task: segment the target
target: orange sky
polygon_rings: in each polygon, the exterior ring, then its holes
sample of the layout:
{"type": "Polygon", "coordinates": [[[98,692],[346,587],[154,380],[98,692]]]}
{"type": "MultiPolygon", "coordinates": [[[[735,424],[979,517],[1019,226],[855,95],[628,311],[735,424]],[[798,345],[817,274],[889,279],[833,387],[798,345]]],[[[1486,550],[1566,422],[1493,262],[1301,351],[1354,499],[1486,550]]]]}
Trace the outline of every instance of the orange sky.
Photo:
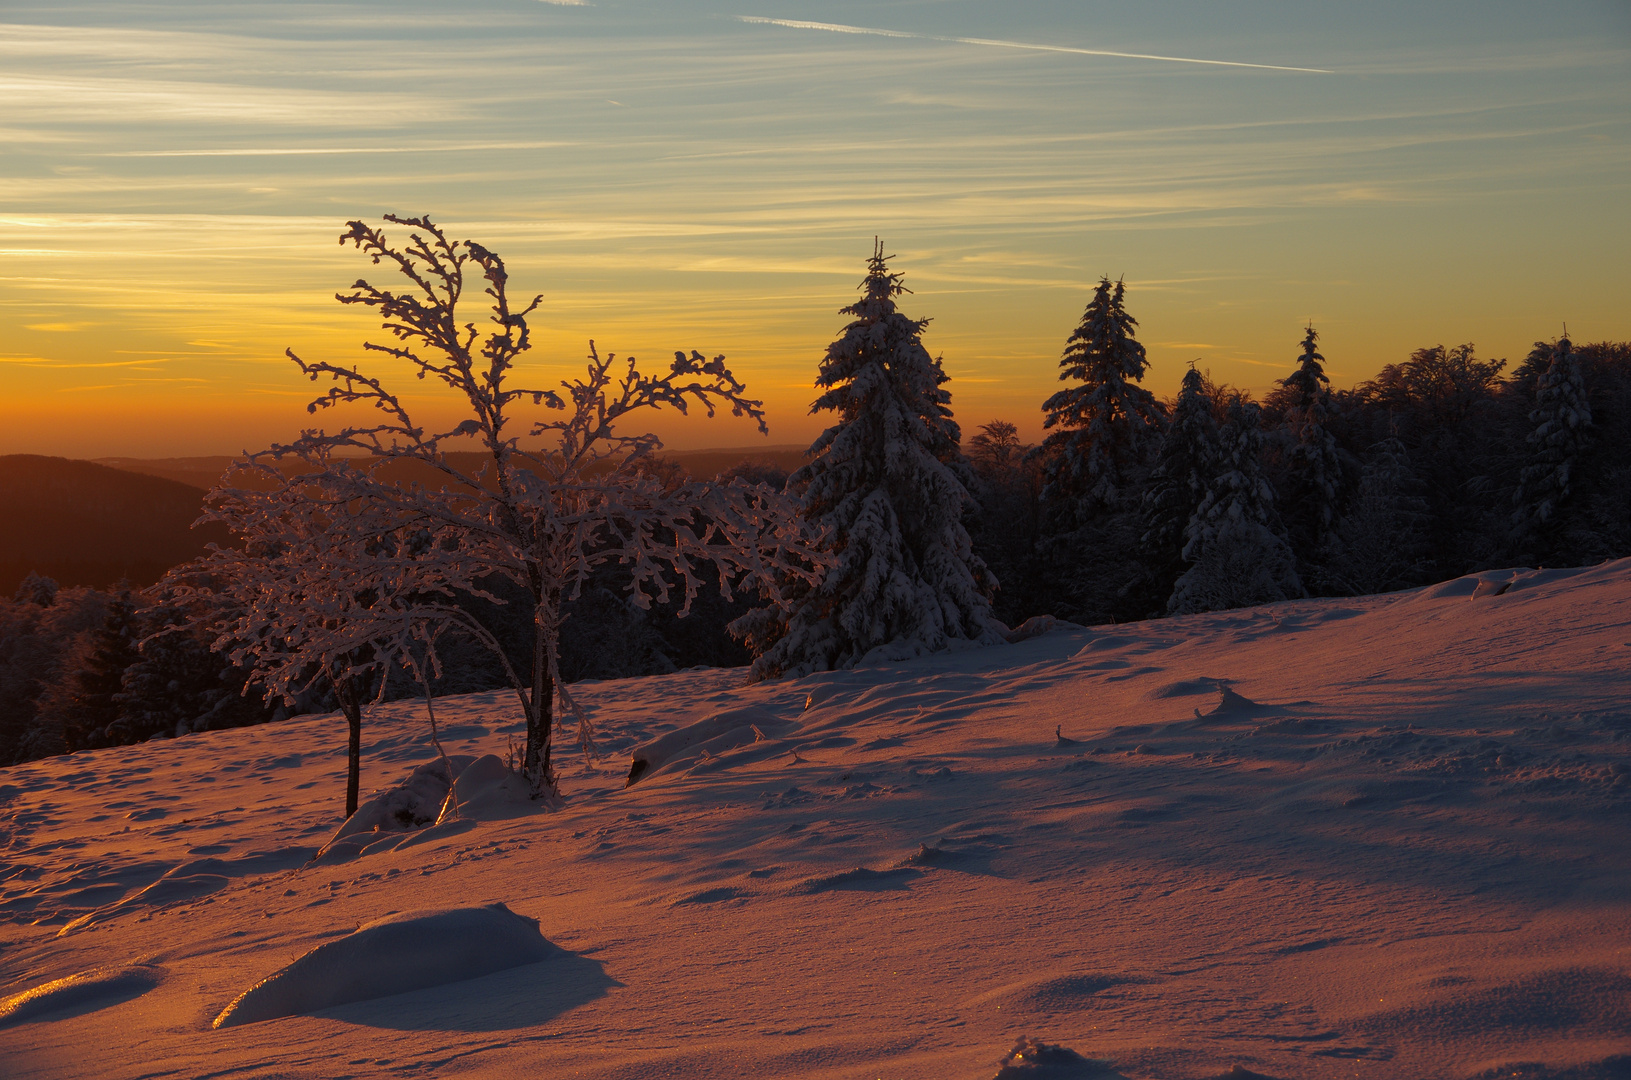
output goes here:
{"type": "Polygon", "coordinates": [[[278,5],[157,5],[139,18],[110,2],[9,5],[0,53],[9,114],[0,123],[0,452],[146,456],[233,453],[297,434],[309,390],[282,352],[351,363],[376,326],[332,297],[371,266],[334,242],[346,218],[423,212],[506,256],[516,292],[543,292],[529,383],[571,374],[588,343],[660,364],[677,348],[723,354],[771,412],[768,441],[743,422],[692,419],[653,425],[675,448],[810,441],[825,422],[807,414],[816,366],[880,234],[911,289],[902,309],[933,320],[925,343],[943,357],[963,428],[1005,417],[1034,440],[1061,348],[1099,275],[1122,276],[1153,365],[1146,384],[1166,395],[1195,358],[1222,380],[1262,390],[1290,370],[1306,320],[1318,326],[1334,382],[1349,386],[1423,345],[1476,341],[1481,355],[1516,358],[1567,323],[1576,340],[1631,339],[1626,241],[1631,238],[1631,13],[1587,0],[1537,13],[1518,3],[1360,19],[1340,7],[1306,8],[1294,27],[1266,8],[1187,6],[1184,20],[1050,3],[1023,5],[1000,19],[978,4],[824,3],[818,24],[789,4],[767,5],[756,22],[708,3],[573,5],[504,0],[467,13],[409,2],[389,28],[342,3],[294,18],[278,5]]]}

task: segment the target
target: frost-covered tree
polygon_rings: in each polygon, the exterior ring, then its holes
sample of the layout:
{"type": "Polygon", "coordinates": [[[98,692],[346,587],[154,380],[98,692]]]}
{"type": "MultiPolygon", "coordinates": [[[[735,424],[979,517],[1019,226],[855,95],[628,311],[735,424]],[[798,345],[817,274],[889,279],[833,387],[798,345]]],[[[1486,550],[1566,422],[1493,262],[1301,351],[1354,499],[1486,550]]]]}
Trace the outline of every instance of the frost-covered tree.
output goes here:
{"type": "Polygon", "coordinates": [[[979,507],[968,519],[975,550],[1003,585],[993,601],[994,612],[1001,621],[1016,625],[1030,616],[1048,610],[1053,591],[1038,559],[1040,467],[1029,453],[1032,447],[1021,442],[1017,428],[1012,422],[997,420],[983,425],[967,444],[967,455],[975,475],[975,494],[979,507]]]}
{"type": "Polygon", "coordinates": [[[1163,436],[1143,502],[1144,533],[1141,540],[1147,561],[1165,582],[1168,594],[1181,569],[1186,530],[1208,494],[1222,458],[1218,429],[1203,375],[1193,364],[1184,376],[1169,425],[1163,436]]]}
{"type": "Polygon", "coordinates": [[[1560,507],[1568,500],[1572,490],[1572,475],[1591,441],[1593,421],[1581,363],[1567,336],[1555,344],[1549,364],[1536,383],[1535,407],[1528,416],[1533,426],[1527,437],[1528,459],[1520,472],[1513,522],[1520,534],[1534,538],[1555,526],[1560,507]]]}
{"type": "Polygon", "coordinates": [[[792,475],[788,486],[803,488],[802,513],[834,562],[818,584],[800,589],[790,609],[761,608],[734,622],[731,630],[755,651],[754,678],[773,678],[937,652],[957,642],[987,643],[1003,640],[990,624],[990,600],[997,583],[973,550],[961,518],[971,499],[959,450],[960,430],[952,418],[942,365],[924,347],[920,338],[928,320],[911,319],[897,309],[896,297],[906,291],[879,244],[870,259],[858,302],[841,310],[854,318],[828,349],[815,383],[823,391],[811,411],[835,413],[838,419],[810,447],[812,460],[792,475]]]}
{"type": "Polygon", "coordinates": [[[210,647],[213,637],[188,624],[188,611],[172,599],[162,599],[138,611],[138,655],[123,672],[117,699],[119,717],[110,728],[110,741],[120,744],[139,742],[157,735],[174,736],[203,731],[252,725],[270,719],[270,710],[245,693],[247,673],[210,647]]]}
{"type": "Polygon", "coordinates": [[[1305,595],[1293,558],[1273,506],[1273,492],[1261,467],[1260,408],[1252,402],[1233,406],[1222,437],[1222,454],[1219,467],[1205,497],[1188,524],[1182,557],[1191,565],[1178,580],[1167,606],[1172,615],[1213,611],[1281,601],[1305,595]]]}
{"type": "Polygon", "coordinates": [[[42,691],[36,716],[36,726],[42,746],[60,740],[60,752],[70,753],[107,746],[114,740],[110,731],[119,716],[118,694],[124,670],[136,659],[137,624],[136,603],[128,589],[101,597],[103,614],[99,624],[76,634],[60,657],[58,673],[42,691]]]}
{"type": "Polygon", "coordinates": [[[13,599],[19,603],[29,603],[41,607],[51,607],[59,591],[59,584],[52,578],[30,571],[22,580],[15,591],[13,599]]]}
{"type": "MultiPolygon", "coordinates": [[[[176,593],[192,606],[191,625],[208,628],[215,651],[250,674],[268,701],[292,702],[315,691],[329,691],[348,722],[346,817],[354,813],[359,802],[361,713],[370,700],[383,698],[392,671],[402,670],[421,681],[437,660],[433,644],[451,624],[479,634],[485,630],[452,601],[454,589],[470,575],[455,556],[457,538],[445,529],[440,537],[381,503],[354,498],[324,471],[300,476],[291,483],[269,465],[258,466],[265,488],[217,489],[208,517],[228,524],[243,542],[239,547],[217,548],[172,576],[176,593]]],[[[179,629],[144,641],[144,650],[163,646],[179,629]]]]}
{"type": "Polygon", "coordinates": [[[1370,449],[1352,500],[1326,539],[1317,569],[1320,588],[1343,595],[1365,595],[1400,590],[1429,581],[1426,535],[1427,505],[1410,465],[1407,450],[1401,441],[1391,436],[1370,449]]]}
{"type": "MultiPolygon", "coordinates": [[[[691,600],[706,575],[723,587],[768,587],[813,576],[795,507],[777,492],[739,484],[666,486],[639,467],[662,444],[653,434],[624,434],[629,415],[662,408],[725,408],[764,423],[761,404],[749,398],[722,358],[677,352],[666,373],[654,376],[591,346],[586,376],[553,388],[513,386],[517,361],[531,346],[528,317],[542,299],[512,306],[503,259],[476,242],[453,240],[426,218],[385,217],[410,231],[406,244],[393,245],[382,230],[354,220],[340,239],[407,279],[401,293],[361,280],[337,299],[375,311],[395,341],[363,345],[366,352],[400,362],[419,379],[445,386],[467,417],[442,431],[424,426],[381,380],[352,367],[289,356],[309,378],[333,383],[308,409],[356,406],[374,415],[335,432],[307,431],[298,441],[249,457],[252,465],[295,459],[300,476],[284,481],[288,494],[317,490],[329,507],[366,507],[382,534],[422,542],[417,559],[395,558],[380,562],[407,581],[411,561],[419,592],[432,580],[443,598],[458,589],[497,600],[481,583],[497,577],[518,587],[530,609],[534,649],[525,670],[509,669],[528,726],[522,766],[537,793],[554,792],[551,741],[559,679],[558,646],[567,603],[606,562],[625,565],[630,600],[638,606],[691,600]],[[472,306],[486,312],[486,331],[467,319],[472,306]]],[[[328,556],[340,561],[334,598],[365,597],[369,550],[359,546],[328,556]]],[[[432,635],[444,624],[424,619],[415,625],[432,635]]]]}
{"type": "Polygon", "coordinates": [[[1076,329],[1070,335],[1060,363],[1060,380],[1076,383],[1052,396],[1043,404],[1044,428],[1052,431],[1039,447],[1044,469],[1043,503],[1054,508],[1056,517],[1076,520],[1117,502],[1131,466],[1140,461],[1147,442],[1161,430],[1162,418],[1153,395],[1139,384],[1148,367],[1144,346],[1135,339],[1136,320],[1124,310],[1124,282],[1102,278],[1076,329]]]}
{"type": "Polygon", "coordinates": [[[1287,393],[1286,422],[1293,441],[1289,453],[1289,505],[1285,514],[1291,539],[1299,552],[1311,557],[1336,520],[1342,484],[1342,462],[1336,440],[1329,430],[1329,380],[1323,369],[1324,358],[1317,349],[1318,334],[1311,324],[1307,327],[1297,370],[1280,383],[1287,393]]]}

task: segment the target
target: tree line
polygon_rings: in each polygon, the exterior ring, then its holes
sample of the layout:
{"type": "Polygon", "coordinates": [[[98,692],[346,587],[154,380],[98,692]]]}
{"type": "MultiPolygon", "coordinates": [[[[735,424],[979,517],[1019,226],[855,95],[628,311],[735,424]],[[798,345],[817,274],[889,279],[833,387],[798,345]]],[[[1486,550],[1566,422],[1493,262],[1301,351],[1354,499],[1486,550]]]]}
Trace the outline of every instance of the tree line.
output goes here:
{"type": "Polygon", "coordinates": [[[1584,564],[1631,553],[1626,446],[1631,414],[1631,344],[1540,341],[1511,373],[1468,346],[1424,348],[1351,390],[1331,388],[1315,327],[1306,327],[1293,371],[1258,402],[1192,364],[1175,399],[1159,400],[1141,384],[1149,366],[1122,283],[1101,279],[1060,359],[1061,390],[1042,403],[1045,439],[1024,446],[1013,423],[994,420],[965,441],[954,418],[943,362],[922,344],[928,321],[901,312],[904,279],[875,247],[848,323],[820,361],[813,410],[833,420],[794,473],[751,463],[699,482],[662,457],[657,439],[625,428],[653,409],[764,415],[721,358],[683,351],[657,375],[592,347],[583,377],[552,388],[515,386],[515,361],[529,348],[528,305],[511,303],[503,260],[476,242],[453,240],[426,218],[386,218],[411,231],[405,245],[358,221],[341,238],[408,281],[401,292],[360,280],[338,300],[376,312],[390,338],[363,348],[447,389],[468,415],[445,432],[422,426],[380,379],[354,368],[289,358],[324,390],[309,411],[352,405],[351,423],[249,456],[241,466],[263,482],[212,491],[207,516],[239,537],[142,592],[65,589],[34,575],[0,609],[0,759],[12,761],[334,708],[350,728],[349,812],[356,804],[358,730],[369,702],[511,686],[528,726],[520,765],[541,797],[554,795],[553,732],[568,732],[590,753],[594,731],[566,688],[573,681],[749,663],[752,678],[774,678],[1013,639],[1010,627],[1044,614],[1090,625],[1252,605],[1310,595],[1356,595],[1402,589],[1501,564],[1584,564]],[[437,481],[404,483],[379,474],[406,461],[437,481]],[[488,312],[485,332],[464,317],[468,289],[488,312]]]}

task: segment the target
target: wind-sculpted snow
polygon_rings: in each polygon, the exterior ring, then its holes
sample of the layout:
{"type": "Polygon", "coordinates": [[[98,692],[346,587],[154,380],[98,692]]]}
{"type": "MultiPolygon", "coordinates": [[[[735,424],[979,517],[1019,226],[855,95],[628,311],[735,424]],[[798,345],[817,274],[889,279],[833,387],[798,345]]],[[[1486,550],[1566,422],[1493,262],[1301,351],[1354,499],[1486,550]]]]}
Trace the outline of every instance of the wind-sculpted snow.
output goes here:
{"type": "Polygon", "coordinates": [[[0,1030],[0,1070],[11,1080],[154,1076],[247,1075],[511,1077],[964,1080],[1040,1076],[1056,1064],[1134,1080],[1620,1080],[1631,1057],[1631,955],[1631,562],[1572,571],[1497,570],[1422,590],[1089,628],[1064,626],[1016,643],[748,686],[740,669],[572,685],[606,757],[560,756],[561,802],[532,801],[506,787],[508,749],[522,729],[512,693],[476,694],[437,702],[460,815],[418,701],[380,705],[363,728],[364,803],[436,778],[407,825],[347,832],[364,857],[310,858],[343,824],[345,723],[321,715],[0,769],[0,998],[79,976],[162,964],[164,977],[37,1012],[0,1030]],[[391,911],[464,909],[496,899],[548,929],[547,961],[382,997],[211,1032],[209,1023],[256,978],[294,966],[391,911]],[[668,756],[626,787],[636,749],[668,756]]]}
{"type": "Polygon", "coordinates": [[[76,1015],[109,1007],[137,997],[159,985],[165,975],[162,968],[150,965],[136,965],[127,968],[97,969],[60,978],[0,999],[0,1029],[24,1022],[49,1019],[68,1013],[76,1015]]]}
{"type": "Polygon", "coordinates": [[[321,945],[244,992],[222,1011],[212,1025],[219,1028],[264,1021],[476,978],[506,969],[547,960],[555,950],[539,933],[538,922],[515,914],[499,903],[482,907],[399,914],[371,921],[346,937],[321,945]]]}

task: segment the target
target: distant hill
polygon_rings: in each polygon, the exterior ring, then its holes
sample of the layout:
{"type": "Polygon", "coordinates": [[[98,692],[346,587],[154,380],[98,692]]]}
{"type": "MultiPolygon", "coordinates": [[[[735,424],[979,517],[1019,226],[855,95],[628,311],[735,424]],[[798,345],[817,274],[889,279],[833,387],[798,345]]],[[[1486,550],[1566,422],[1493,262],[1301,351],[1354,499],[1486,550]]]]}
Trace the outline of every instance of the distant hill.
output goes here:
{"type": "MultiPolygon", "coordinates": [[[[727,469],[747,461],[767,462],[790,472],[806,462],[804,445],[775,445],[660,452],[661,456],[678,461],[694,479],[708,479],[727,469]]],[[[205,490],[215,486],[228,471],[236,459],[225,455],[217,456],[154,459],[108,458],[96,459],[96,463],[125,471],[170,479],[205,490]]],[[[449,455],[455,462],[476,467],[480,455],[472,453],[454,453],[449,455]]],[[[424,475],[413,478],[429,483],[435,476],[427,470],[424,475]]]]}
{"type": "MultiPolygon", "coordinates": [[[[159,579],[165,571],[202,553],[209,542],[227,544],[231,536],[219,526],[189,527],[201,512],[204,493],[226,474],[235,459],[227,456],[157,459],[105,458],[94,462],[33,455],[0,456],[0,595],[9,597],[30,570],[50,576],[64,586],[108,587],[124,579],[143,587],[159,579]]],[[[766,462],[790,471],[805,461],[803,446],[776,446],[677,451],[663,455],[677,461],[695,478],[708,478],[745,461],[766,462]]],[[[426,470],[420,482],[433,482],[437,475],[426,470]]],[[[477,454],[455,456],[476,465],[477,454]]]]}
{"type": "Polygon", "coordinates": [[[209,542],[227,543],[231,536],[219,526],[191,529],[202,509],[203,488],[160,476],[143,475],[92,462],[31,455],[0,456],[0,594],[9,597],[30,570],[50,576],[64,586],[108,587],[124,579],[139,587],[153,583],[168,569],[202,553],[209,542]]]}

